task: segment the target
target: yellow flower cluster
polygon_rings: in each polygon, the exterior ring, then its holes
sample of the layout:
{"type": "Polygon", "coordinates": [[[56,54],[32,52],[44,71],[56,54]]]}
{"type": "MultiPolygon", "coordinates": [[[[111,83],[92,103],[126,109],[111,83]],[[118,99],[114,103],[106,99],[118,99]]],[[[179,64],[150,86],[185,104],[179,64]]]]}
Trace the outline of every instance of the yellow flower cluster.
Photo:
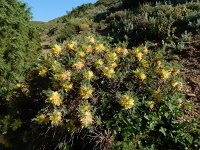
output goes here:
{"type": "Polygon", "coordinates": [[[46,124],[50,121],[49,120],[46,115],[42,114],[40,114],[36,116],[36,121],[37,119],[38,124],[46,124]]]}
{"type": "Polygon", "coordinates": [[[93,90],[91,87],[85,86],[81,86],[80,91],[80,95],[82,99],[88,99],[92,96],[93,90]]]}
{"type": "Polygon", "coordinates": [[[116,53],[114,52],[109,52],[106,54],[106,58],[107,62],[113,62],[117,60],[118,58],[116,53]]]}
{"type": "Polygon", "coordinates": [[[140,61],[142,60],[143,54],[144,53],[140,52],[138,48],[137,48],[133,50],[133,53],[137,60],[140,61]]]}
{"type": "Polygon", "coordinates": [[[165,80],[169,78],[171,74],[171,71],[162,69],[160,72],[160,75],[163,80],[165,80]]]}
{"type": "Polygon", "coordinates": [[[77,54],[79,57],[84,58],[86,56],[85,52],[81,51],[78,51],[77,54]]]}
{"type": "Polygon", "coordinates": [[[145,46],[141,48],[141,51],[144,53],[148,53],[148,48],[145,46]]]}
{"type": "Polygon", "coordinates": [[[60,63],[59,62],[55,60],[55,62],[54,60],[51,66],[51,68],[54,72],[55,71],[60,67],[60,63]]]}
{"type": "Polygon", "coordinates": [[[104,67],[102,71],[103,71],[103,76],[104,74],[107,78],[111,78],[114,74],[115,72],[113,68],[105,67],[104,67]]]}
{"type": "Polygon", "coordinates": [[[124,106],[124,109],[129,109],[133,107],[134,105],[135,100],[128,95],[126,94],[124,95],[120,98],[119,103],[123,108],[124,106]]]}
{"type": "Polygon", "coordinates": [[[148,106],[151,108],[149,109],[153,109],[155,104],[153,101],[148,101],[148,106]]]}
{"type": "Polygon", "coordinates": [[[102,59],[97,59],[99,60],[95,61],[95,63],[94,63],[97,68],[98,68],[102,67],[104,63],[102,59]]]}
{"type": "Polygon", "coordinates": [[[70,81],[71,79],[71,72],[70,71],[66,71],[62,73],[60,78],[62,79],[60,80],[64,80],[62,81],[66,80],[70,81]]]}
{"type": "Polygon", "coordinates": [[[85,53],[87,53],[87,54],[92,52],[93,50],[92,46],[90,45],[83,45],[83,51],[84,49],[85,53]]]}
{"type": "Polygon", "coordinates": [[[39,71],[39,76],[44,77],[46,77],[48,70],[46,67],[41,67],[39,71]]]}
{"type": "Polygon", "coordinates": [[[91,36],[88,36],[86,39],[87,41],[91,43],[95,43],[95,39],[91,36]]]}
{"type": "Polygon", "coordinates": [[[82,127],[85,127],[86,128],[90,126],[93,122],[93,117],[91,112],[89,111],[87,111],[81,116],[80,120],[82,127]]]}
{"type": "Polygon", "coordinates": [[[62,113],[58,111],[56,111],[51,115],[50,116],[51,124],[55,126],[57,126],[61,123],[62,119],[62,113]]]}
{"type": "Polygon", "coordinates": [[[66,47],[67,47],[68,51],[69,50],[75,51],[77,47],[77,42],[75,41],[71,41],[73,42],[68,43],[66,47]]]}
{"type": "Polygon", "coordinates": [[[61,95],[56,91],[57,92],[52,92],[49,98],[49,102],[56,106],[60,106],[62,102],[61,95]]]}
{"type": "Polygon", "coordinates": [[[108,68],[113,69],[115,69],[117,67],[117,63],[113,62],[112,63],[108,63],[107,67],[108,65],[108,68]]]}
{"type": "Polygon", "coordinates": [[[149,68],[149,63],[145,60],[141,60],[140,62],[143,68],[149,68]]]}
{"type": "Polygon", "coordinates": [[[62,85],[62,87],[66,92],[72,89],[73,87],[73,83],[68,82],[64,82],[62,85]]]}
{"type": "Polygon", "coordinates": [[[135,71],[134,70],[135,75],[141,80],[143,81],[147,78],[145,73],[142,71],[138,69],[135,71]]]}
{"type": "Polygon", "coordinates": [[[119,46],[120,47],[116,47],[115,49],[116,53],[125,57],[126,56],[129,54],[128,50],[125,48],[123,48],[119,46]]]}
{"type": "Polygon", "coordinates": [[[91,108],[91,106],[87,104],[80,106],[81,116],[80,115],[80,120],[81,126],[86,128],[90,126],[93,122],[93,116],[90,110],[91,108]]]}
{"type": "Polygon", "coordinates": [[[74,68],[78,71],[79,71],[84,67],[84,63],[81,61],[77,61],[79,62],[75,62],[73,65],[74,68]]]}
{"type": "Polygon", "coordinates": [[[86,71],[84,74],[84,78],[88,80],[90,80],[94,77],[94,73],[90,70],[86,71]]]}
{"type": "Polygon", "coordinates": [[[62,49],[61,48],[59,45],[55,44],[52,48],[52,53],[55,55],[59,55],[60,54],[62,49]]]}
{"type": "Polygon", "coordinates": [[[102,44],[95,44],[95,52],[97,53],[101,53],[106,50],[105,46],[102,44]]]}

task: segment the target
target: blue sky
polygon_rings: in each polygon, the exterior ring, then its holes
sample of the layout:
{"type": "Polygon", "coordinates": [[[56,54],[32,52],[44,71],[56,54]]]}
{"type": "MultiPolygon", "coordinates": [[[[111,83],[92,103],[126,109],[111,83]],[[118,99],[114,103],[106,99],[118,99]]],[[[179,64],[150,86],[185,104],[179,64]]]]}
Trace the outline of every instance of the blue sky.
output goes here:
{"type": "Polygon", "coordinates": [[[30,8],[31,6],[31,11],[33,16],[33,20],[36,21],[44,21],[46,22],[61,16],[67,13],[65,12],[67,11],[71,11],[73,7],[74,8],[83,4],[88,3],[94,3],[98,0],[20,0],[23,2],[27,3],[30,8]]]}

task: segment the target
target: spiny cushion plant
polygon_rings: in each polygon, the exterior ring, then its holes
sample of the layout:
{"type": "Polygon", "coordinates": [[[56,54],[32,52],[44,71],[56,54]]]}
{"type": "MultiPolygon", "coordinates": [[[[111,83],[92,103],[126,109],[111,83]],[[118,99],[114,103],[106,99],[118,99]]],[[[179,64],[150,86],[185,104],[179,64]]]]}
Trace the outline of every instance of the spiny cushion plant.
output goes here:
{"type": "Polygon", "coordinates": [[[100,149],[160,149],[164,147],[168,149],[176,148],[180,149],[193,148],[198,145],[194,134],[196,129],[194,120],[188,118],[184,112],[190,105],[186,100],[182,92],[184,84],[180,77],[180,66],[167,62],[163,56],[164,49],[151,49],[147,45],[143,45],[129,49],[126,48],[126,44],[120,43],[115,45],[111,45],[103,40],[92,35],[89,35],[78,40],[67,41],[62,45],[57,44],[53,46],[51,51],[42,57],[39,64],[30,73],[27,82],[21,84],[16,91],[16,96],[11,97],[15,100],[11,103],[25,99],[36,109],[26,109],[27,115],[23,114],[22,110],[18,110],[18,118],[13,118],[10,113],[1,121],[4,133],[10,136],[17,132],[22,131],[20,136],[24,142],[30,142],[32,146],[47,149],[53,149],[57,147],[63,149],[71,145],[71,149],[91,149],[95,148],[100,149]]]}

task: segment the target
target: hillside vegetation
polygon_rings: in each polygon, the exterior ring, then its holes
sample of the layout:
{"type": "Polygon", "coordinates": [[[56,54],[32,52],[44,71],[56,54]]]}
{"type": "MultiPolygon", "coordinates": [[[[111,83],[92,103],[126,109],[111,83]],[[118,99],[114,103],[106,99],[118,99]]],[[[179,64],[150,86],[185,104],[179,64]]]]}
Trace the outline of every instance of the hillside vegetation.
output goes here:
{"type": "Polygon", "coordinates": [[[200,1],[173,0],[169,1],[140,0],[136,1],[130,0],[99,0],[94,4],[85,4],[76,8],[63,16],[46,23],[42,22],[30,22],[30,16],[29,11],[24,4],[16,1],[2,1],[0,8],[4,14],[0,16],[7,21],[0,21],[2,36],[0,40],[1,51],[0,59],[3,63],[2,76],[1,100],[0,129],[0,148],[5,149],[37,149],[51,150],[55,149],[64,150],[92,149],[105,150],[161,150],[187,149],[191,150],[200,149],[200,127],[199,123],[200,95],[200,1]],[[38,32],[40,31],[43,48],[38,59],[37,55],[39,45],[38,32]],[[10,74],[12,70],[15,77],[19,76],[20,80],[14,80],[10,74]],[[18,34],[13,41],[9,41],[14,34],[18,34]],[[15,14],[14,10],[20,14],[20,21],[15,14]],[[17,61],[20,56],[23,65],[17,61]],[[12,13],[6,14],[7,10],[12,10],[13,17],[12,13]],[[10,47],[12,42],[16,47],[10,47]],[[11,87],[7,88],[12,82],[11,87]]]}

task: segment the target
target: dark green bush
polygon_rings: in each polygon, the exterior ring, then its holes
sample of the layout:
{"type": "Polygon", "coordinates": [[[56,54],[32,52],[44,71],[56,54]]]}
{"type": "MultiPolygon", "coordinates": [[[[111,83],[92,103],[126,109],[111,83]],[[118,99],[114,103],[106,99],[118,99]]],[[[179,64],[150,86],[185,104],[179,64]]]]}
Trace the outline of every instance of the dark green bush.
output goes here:
{"type": "Polygon", "coordinates": [[[38,54],[38,48],[40,48],[40,44],[39,35],[38,31],[32,26],[30,22],[31,16],[29,10],[24,3],[20,2],[16,0],[0,0],[0,84],[1,82],[0,89],[0,118],[2,118],[5,112],[9,111],[8,104],[9,106],[9,102],[10,96],[14,93],[10,93],[10,90],[16,87],[17,83],[21,82],[24,78],[25,74],[31,66],[31,64],[38,54]]]}

